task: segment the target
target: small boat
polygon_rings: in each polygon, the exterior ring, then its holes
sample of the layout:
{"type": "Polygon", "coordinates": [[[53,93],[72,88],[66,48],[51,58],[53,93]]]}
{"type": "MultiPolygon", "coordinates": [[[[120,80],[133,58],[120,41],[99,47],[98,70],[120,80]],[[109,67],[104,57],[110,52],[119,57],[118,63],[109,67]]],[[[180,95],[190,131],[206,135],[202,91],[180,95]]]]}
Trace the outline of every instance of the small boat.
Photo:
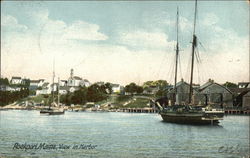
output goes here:
{"type": "MultiPolygon", "coordinates": [[[[40,111],[40,114],[57,115],[65,114],[64,113],[64,108],[55,106],[51,106],[51,107],[43,109],[40,111]]],[[[53,103],[54,105],[56,104],[54,103],[53,103]]]]}
{"type": "MultiPolygon", "coordinates": [[[[60,78],[58,78],[58,100],[57,105],[54,101],[54,87],[52,87],[52,102],[50,106],[48,107],[50,108],[45,108],[40,111],[40,114],[56,115],[58,115],[64,114],[64,108],[60,106],[60,96],[59,92],[60,88],[60,78]]],[[[54,81],[55,73],[53,68],[53,82],[52,86],[54,86],[54,81]]]]}

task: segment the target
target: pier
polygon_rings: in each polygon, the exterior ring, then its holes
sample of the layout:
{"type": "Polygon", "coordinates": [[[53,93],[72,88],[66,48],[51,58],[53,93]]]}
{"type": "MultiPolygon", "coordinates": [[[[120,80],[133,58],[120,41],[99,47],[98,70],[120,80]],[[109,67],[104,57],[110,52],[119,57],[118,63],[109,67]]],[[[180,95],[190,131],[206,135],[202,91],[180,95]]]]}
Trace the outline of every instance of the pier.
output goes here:
{"type": "Polygon", "coordinates": [[[121,112],[138,113],[156,113],[159,111],[157,109],[153,108],[123,108],[125,109],[120,109],[121,112]]]}
{"type": "Polygon", "coordinates": [[[225,114],[229,114],[242,115],[250,115],[250,110],[235,109],[226,109],[225,112],[225,114]]]}

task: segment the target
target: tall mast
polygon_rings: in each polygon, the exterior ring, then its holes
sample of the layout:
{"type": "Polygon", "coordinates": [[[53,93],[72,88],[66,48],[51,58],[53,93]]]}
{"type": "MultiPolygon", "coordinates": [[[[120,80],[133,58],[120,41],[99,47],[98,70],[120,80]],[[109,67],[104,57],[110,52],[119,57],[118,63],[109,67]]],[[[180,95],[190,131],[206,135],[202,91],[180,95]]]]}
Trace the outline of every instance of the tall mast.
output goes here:
{"type": "Polygon", "coordinates": [[[178,62],[179,48],[178,37],[178,33],[179,29],[178,31],[179,19],[179,15],[178,6],[177,9],[177,35],[176,40],[177,38],[176,51],[176,57],[175,72],[175,78],[174,89],[175,93],[174,98],[174,102],[176,102],[177,88],[176,86],[177,82],[177,74],[178,70],[177,72],[178,68],[178,62]]]}
{"type": "Polygon", "coordinates": [[[191,61],[192,59],[191,64],[191,76],[190,83],[190,87],[189,91],[190,89],[189,96],[189,103],[191,103],[192,99],[193,90],[192,86],[193,82],[193,73],[194,61],[194,57],[195,49],[197,45],[197,38],[195,34],[196,21],[197,11],[197,0],[195,2],[195,6],[194,21],[194,27],[193,34],[192,49],[192,57],[191,61]]]}
{"type": "Polygon", "coordinates": [[[58,76],[58,105],[59,107],[60,99],[60,92],[59,94],[60,88],[60,78],[58,76]]]}
{"type": "Polygon", "coordinates": [[[53,59],[53,74],[52,87],[52,104],[54,101],[54,85],[55,71],[55,59],[53,59]]]}

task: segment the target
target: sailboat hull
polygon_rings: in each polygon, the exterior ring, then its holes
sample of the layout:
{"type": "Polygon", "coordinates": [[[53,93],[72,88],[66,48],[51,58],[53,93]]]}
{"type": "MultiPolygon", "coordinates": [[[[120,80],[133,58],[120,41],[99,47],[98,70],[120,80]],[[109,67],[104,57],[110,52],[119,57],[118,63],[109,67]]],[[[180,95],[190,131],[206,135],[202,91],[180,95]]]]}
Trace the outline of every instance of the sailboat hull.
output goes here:
{"type": "Polygon", "coordinates": [[[59,115],[64,114],[64,110],[62,109],[43,109],[45,110],[41,110],[40,113],[41,114],[55,115],[59,115]]]}
{"type": "Polygon", "coordinates": [[[181,124],[188,124],[201,125],[218,124],[219,122],[222,118],[218,117],[204,117],[204,114],[200,113],[187,114],[169,113],[160,113],[161,116],[164,122],[174,123],[181,124]]]}

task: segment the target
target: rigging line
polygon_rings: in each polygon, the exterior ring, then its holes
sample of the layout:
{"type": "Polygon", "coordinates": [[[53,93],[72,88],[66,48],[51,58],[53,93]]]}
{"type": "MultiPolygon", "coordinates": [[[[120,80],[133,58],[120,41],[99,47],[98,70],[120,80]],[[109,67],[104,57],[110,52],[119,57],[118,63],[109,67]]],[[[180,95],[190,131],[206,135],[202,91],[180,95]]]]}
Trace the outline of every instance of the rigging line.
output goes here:
{"type": "MultiPolygon", "coordinates": [[[[171,79],[170,77],[170,82],[174,82],[174,75],[170,75],[171,79]]],[[[171,74],[174,74],[174,68],[172,68],[172,70],[171,74]]]]}
{"type": "Polygon", "coordinates": [[[171,60],[172,63],[170,65],[169,70],[167,74],[169,78],[168,78],[170,82],[171,76],[173,74],[169,74],[173,72],[172,71],[174,64],[174,60],[171,60]]]}
{"type": "Polygon", "coordinates": [[[160,65],[159,69],[157,73],[155,71],[154,73],[158,78],[159,76],[159,75],[162,70],[162,66],[164,62],[166,59],[166,53],[164,53],[164,55],[160,64],[160,65]]]}
{"type": "Polygon", "coordinates": [[[186,72],[185,77],[187,80],[188,82],[189,76],[191,65],[191,56],[192,58],[191,53],[188,60],[187,68],[186,72]]]}
{"type": "Polygon", "coordinates": [[[199,64],[201,63],[197,62],[196,64],[197,66],[197,70],[198,82],[200,85],[200,77],[199,64]]]}
{"type": "Polygon", "coordinates": [[[198,48],[196,48],[195,55],[197,63],[201,62],[200,61],[198,55],[198,51],[199,53],[198,48]]]}
{"type": "MultiPolygon", "coordinates": [[[[170,83],[171,83],[173,76],[174,64],[175,64],[174,60],[171,60],[172,63],[171,64],[169,68],[169,71],[167,75],[168,75],[167,78],[169,82],[170,83]]],[[[172,58],[174,58],[173,55],[172,58]]]]}
{"type": "Polygon", "coordinates": [[[183,78],[181,65],[180,53],[178,57],[179,59],[179,65],[181,80],[183,78]]]}

